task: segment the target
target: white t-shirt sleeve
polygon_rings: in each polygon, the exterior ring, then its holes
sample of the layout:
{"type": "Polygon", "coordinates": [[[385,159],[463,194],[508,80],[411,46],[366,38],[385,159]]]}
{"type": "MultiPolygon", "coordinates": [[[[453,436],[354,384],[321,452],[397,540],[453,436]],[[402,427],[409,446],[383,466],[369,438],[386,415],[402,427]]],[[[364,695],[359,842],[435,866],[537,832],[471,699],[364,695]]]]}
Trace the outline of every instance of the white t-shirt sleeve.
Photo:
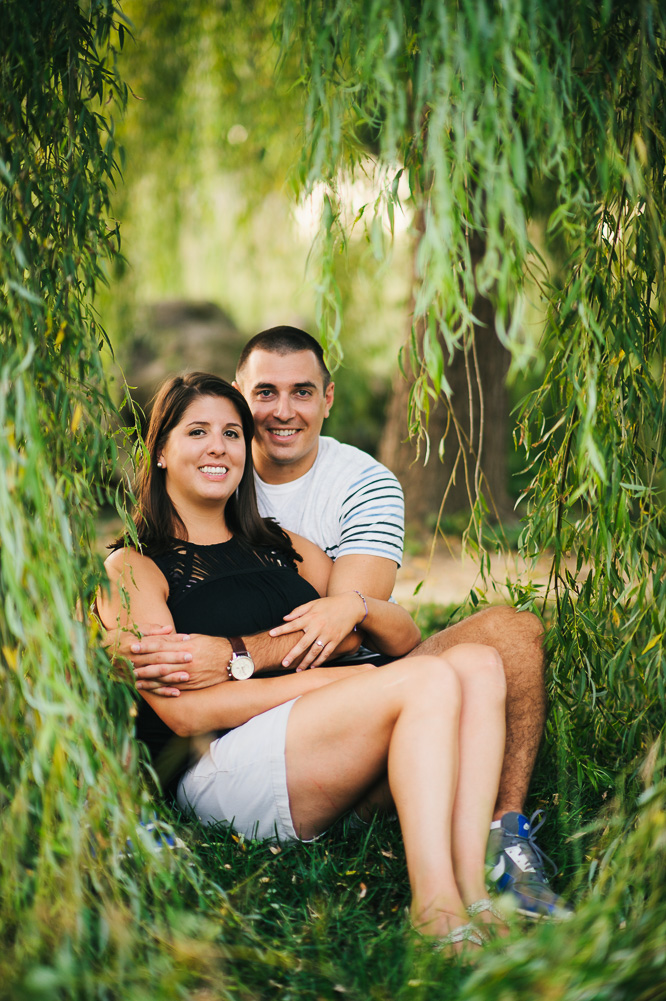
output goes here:
{"type": "Polygon", "coordinates": [[[350,485],[340,507],[340,543],[336,556],[359,554],[385,557],[401,565],[404,539],[404,500],[401,487],[395,476],[378,463],[374,463],[350,485]]]}
{"type": "Polygon", "coordinates": [[[404,498],[399,482],[389,470],[366,453],[328,437],[321,436],[317,458],[313,466],[302,478],[283,484],[266,484],[255,474],[259,506],[262,516],[274,517],[282,527],[301,535],[313,542],[334,559],[344,555],[363,555],[380,556],[401,564],[404,538],[404,498]]]}

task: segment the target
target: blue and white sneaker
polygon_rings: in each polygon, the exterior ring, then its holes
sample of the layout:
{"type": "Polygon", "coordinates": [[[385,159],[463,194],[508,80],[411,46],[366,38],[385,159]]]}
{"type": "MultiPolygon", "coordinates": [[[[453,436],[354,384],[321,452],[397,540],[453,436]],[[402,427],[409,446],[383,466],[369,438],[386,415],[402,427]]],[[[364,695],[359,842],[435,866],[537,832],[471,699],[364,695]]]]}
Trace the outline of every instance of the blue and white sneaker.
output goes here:
{"type": "MultiPolygon", "coordinates": [[[[145,821],[139,821],[136,827],[136,832],[141,846],[152,854],[159,854],[165,848],[172,850],[187,850],[187,844],[179,837],[169,832],[167,825],[159,822],[145,821]]],[[[134,845],[131,838],[127,838],[127,856],[132,856],[134,849],[134,845]]]]}
{"type": "Polygon", "coordinates": [[[543,868],[546,863],[552,868],[552,876],[557,872],[557,867],[539,847],[534,837],[545,821],[545,815],[535,827],[533,822],[544,812],[538,809],[528,821],[524,815],[514,812],[507,813],[491,825],[486,861],[486,876],[488,884],[496,893],[509,896],[515,912],[534,921],[543,918],[566,920],[572,916],[572,910],[550,887],[543,868]]]}

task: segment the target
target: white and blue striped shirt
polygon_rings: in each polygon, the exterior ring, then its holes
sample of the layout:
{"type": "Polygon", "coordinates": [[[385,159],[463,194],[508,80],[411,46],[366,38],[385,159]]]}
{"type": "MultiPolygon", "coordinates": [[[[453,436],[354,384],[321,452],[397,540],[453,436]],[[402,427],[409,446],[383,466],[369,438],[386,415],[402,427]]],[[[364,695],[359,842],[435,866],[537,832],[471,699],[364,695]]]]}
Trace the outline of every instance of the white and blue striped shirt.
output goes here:
{"type": "Polygon", "coordinates": [[[389,470],[366,453],[329,437],[321,436],[316,460],[310,470],[302,477],[285,484],[267,484],[254,473],[261,516],[275,518],[282,527],[308,538],[334,559],[342,555],[360,554],[384,557],[401,564],[404,538],[404,498],[399,482],[389,470]]]}

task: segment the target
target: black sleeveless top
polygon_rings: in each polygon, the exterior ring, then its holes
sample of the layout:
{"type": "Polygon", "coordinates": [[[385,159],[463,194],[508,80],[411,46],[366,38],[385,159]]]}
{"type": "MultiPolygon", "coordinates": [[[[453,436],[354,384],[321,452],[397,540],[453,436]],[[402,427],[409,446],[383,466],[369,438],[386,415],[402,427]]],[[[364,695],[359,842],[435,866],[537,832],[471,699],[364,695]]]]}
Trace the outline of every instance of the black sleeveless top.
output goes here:
{"type": "MultiPolygon", "coordinates": [[[[229,542],[206,546],[175,540],[170,550],[151,557],[168,581],[169,589],[167,601],[177,632],[206,634],[216,636],[247,636],[270,629],[282,622],[283,616],[299,605],[319,597],[315,589],[298,574],[295,562],[281,551],[251,545],[234,537],[229,542]]],[[[181,776],[202,753],[200,739],[196,748],[188,739],[177,737],[142,698],[138,710],[136,736],[147,745],[152,763],[164,791],[174,793],[181,776]]],[[[214,736],[227,732],[219,731],[214,736]]]]}

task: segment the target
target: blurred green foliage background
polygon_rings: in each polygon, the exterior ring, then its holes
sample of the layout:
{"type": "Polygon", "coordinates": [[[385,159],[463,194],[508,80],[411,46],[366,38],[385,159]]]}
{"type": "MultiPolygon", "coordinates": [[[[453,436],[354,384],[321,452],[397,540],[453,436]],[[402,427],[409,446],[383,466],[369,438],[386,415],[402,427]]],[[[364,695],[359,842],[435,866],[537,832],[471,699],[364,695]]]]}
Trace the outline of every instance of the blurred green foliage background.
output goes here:
{"type": "MultiPolygon", "coordinates": [[[[664,565],[664,318],[666,44],[663,6],[655,1],[461,2],[158,0],[3,0],[0,51],[0,645],[1,711],[0,996],[16,999],[422,997],[652,1001],[666,996],[663,721],[666,575],[664,565]],[[474,973],[413,949],[403,924],[404,863],[394,827],[334,831],[321,844],[276,853],[222,831],[201,832],[159,811],[132,735],[133,693],[125,675],[107,661],[88,609],[104,576],[94,537],[100,511],[126,512],[132,489],[117,469],[134,428],[121,371],[144,403],[160,374],[178,367],[217,367],[228,376],[238,344],[262,326],[292,321],[320,333],[334,362],[344,359],[332,433],[375,450],[392,419],[383,407],[407,387],[401,411],[424,452],[438,409],[460,433],[437,466],[438,434],[430,442],[436,487],[446,488],[445,463],[459,454],[468,465],[463,539],[478,558],[492,597],[489,552],[507,540],[492,514],[498,489],[484,469],[494,448],[501,470],[519,469],[520,521],[511,531],[529,570],[510,589],[515,604],[542,613],[548,632],[550,716],[532,795],[552,816],[544,844],[559,862],[559,886],[576,902],[576,916],[563,927],[518,928],[503,954],[490,950],[474,973]],[[470,426],[445,396],[462,358],[470,387],[492,390],[493,363],[509,365],[509,394],[470,426]],[[551,556],[550,585],[539,589],[529,576],[531,558],[551,556]],[[185,847],[168,848],[174,822],[185,847]],[[406,381],[395,373],[399,346],[406,381]]],[[[426,609],[426,628],[438,628],[479,601],[476,592],[463,609],[426,609]]]]}

